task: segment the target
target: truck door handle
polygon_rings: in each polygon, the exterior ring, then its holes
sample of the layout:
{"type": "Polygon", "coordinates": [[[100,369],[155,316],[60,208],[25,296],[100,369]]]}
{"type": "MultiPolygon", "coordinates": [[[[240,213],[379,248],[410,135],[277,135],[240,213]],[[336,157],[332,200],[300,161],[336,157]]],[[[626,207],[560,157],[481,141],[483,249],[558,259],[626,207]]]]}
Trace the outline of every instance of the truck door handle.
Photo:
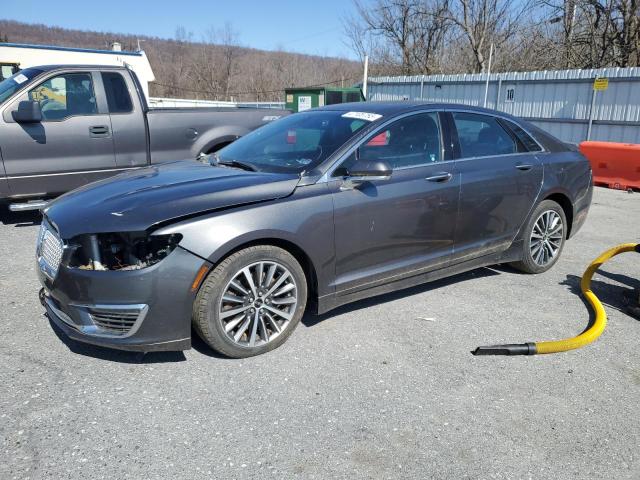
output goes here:
{"type": "Polygon", "coordinates": [[[109,135],[109,128],[110,127],[102,125],[104,126],[93,126],[89,127],[90,136],[96,138],[104,137],[108,137],[109,135]]]}
{"type": "Polygon", "coordinates": [[[534,165],[530,164],[519,164],[515,166],[517,167],[516,168],[522,171],[527,171],[532,169],[534,165]]]}
{"type": "Polygon", "coordinates": [[[441,183],[449,181],[452,177],[452,174],[448,172],[440,172],[426,178],[424,179],[430,182],[436,182],[441,183]]]}

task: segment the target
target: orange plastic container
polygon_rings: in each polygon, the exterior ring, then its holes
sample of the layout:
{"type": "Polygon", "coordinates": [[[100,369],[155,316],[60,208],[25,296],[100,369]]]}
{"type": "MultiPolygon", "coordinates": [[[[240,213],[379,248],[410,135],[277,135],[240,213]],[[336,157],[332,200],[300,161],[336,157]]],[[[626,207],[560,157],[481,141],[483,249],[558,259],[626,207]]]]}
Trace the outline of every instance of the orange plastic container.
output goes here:
{"type": "Polygon", "coordinates": [[[590,161],[594,177],[594,184],[621,190],[640,189],[640,144],[629,144],[609,142],[586,141],[579,144],[580,152],[590,161]]]}

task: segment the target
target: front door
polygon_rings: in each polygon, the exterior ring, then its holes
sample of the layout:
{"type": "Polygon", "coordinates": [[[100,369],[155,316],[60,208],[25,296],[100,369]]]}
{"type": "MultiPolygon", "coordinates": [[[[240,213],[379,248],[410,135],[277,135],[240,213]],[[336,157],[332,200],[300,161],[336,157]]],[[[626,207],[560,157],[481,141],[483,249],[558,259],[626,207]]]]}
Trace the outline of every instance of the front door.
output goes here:
{"type": "Polygon", "coordinates": [[[35,87],[19,100],[34,100],[40,102],[43,118],[40,123],[18,124],[11,118],[10,110],[17,109],[17,101],[4,113],[0,130],[0,143],[11,197],[50,196],[67,191],[105,176],[105,172],[116,168],[110,118],[105,105],[99,105],[96,93],[96,85],[92,72],[68,72],[52,76],[35,87]]]}
{"type": "Polygon", "coordinates": [[[400,119],[379,130],[363,143],[358,150],[336,170],[330,186],[333,190],[335,234],[336,268],[335,286],[337,295],[350,293],[447,265],[450,259],[457,213],[460,175],[455,171],[455,164],[444,156],[439,114],[432,112],[414,114],[400,119]],[[361,159],[384,160],[394,169],[388,180],[376,180],[351,187],[344,179],[357,154],[361,159]]]}
{"type": "Polygon", "coordinates": [[[461,178],[460,207],[457,222],[453,260],[458,262],[507,249],[530,212],[541,188],[543,168],[534,151],[530,151],[525,144],[496,117],[489,115],[454,111],[450,114],[458,140],[458,158],[456,162],[461,178]]]}

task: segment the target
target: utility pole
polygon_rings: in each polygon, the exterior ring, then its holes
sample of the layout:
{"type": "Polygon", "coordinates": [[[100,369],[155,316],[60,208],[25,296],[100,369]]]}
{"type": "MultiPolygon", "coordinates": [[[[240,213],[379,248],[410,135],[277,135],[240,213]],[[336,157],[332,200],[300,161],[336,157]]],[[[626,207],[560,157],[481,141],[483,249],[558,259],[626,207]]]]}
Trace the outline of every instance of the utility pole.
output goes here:
{"type": "Polygon", "coordinates": [[[368,55],[365,55],[364,62],[363,82],[362,93],[366,102],[367,99],[367,95],[368,77],[368,55]]]}
{"type": "Polygon", "coordinates": [[[491,43],[490,48],[490,53],[489,57],[488,68],[486,77],[485,90],[483,107],[486,108],[487,106],[488,93],[490,74],[491,74],[492,58],[494,45],[495,44],[491,43]]]}

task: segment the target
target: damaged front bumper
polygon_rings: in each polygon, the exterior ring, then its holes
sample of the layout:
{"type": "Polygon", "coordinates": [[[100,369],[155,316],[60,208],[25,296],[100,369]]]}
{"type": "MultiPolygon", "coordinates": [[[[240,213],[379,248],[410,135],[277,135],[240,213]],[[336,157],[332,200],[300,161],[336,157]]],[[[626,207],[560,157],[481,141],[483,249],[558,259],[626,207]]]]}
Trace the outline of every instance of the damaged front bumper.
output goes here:
{"type": "Polygon", "coordinates": [[[62,263],[54,278],[41,268],[37,269],[43,288],[41,300],[51,321],[69,337],[82,342],[118,349],[148,352],[185,350],[191,348],[191,324],[192,308],[196,293],[191,287],[197,274],[206,261],[178,246],[165,258],[151,267],[135,270],[96,271],[69,267],[62,263]]]}

